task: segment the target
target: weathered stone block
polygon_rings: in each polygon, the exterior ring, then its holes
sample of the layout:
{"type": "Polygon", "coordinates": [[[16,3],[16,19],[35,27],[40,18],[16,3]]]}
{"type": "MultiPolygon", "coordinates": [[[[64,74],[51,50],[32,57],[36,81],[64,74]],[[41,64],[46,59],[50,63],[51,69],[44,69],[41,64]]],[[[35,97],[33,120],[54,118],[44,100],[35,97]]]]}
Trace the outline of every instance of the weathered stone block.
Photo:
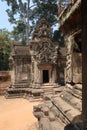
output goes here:
{"type": "Polygon", "coordinates": [[[55,121],[55,116],[53,112],[51,111],[49,111],[49,120],[51,121],[55,121]]]}
{"type": "Polygon", "coordinates": [[[41,119],[39,123],[40,123],[40,127],[39,125],[40,129],[41,130],[51,130],[51,127],[49,119],[45,117],[41,118],[41,119]]]}
{"type": "Polygon", "coordinates": [[[41,109],[45,116],[48,116],[49,112],[49,108],[45,106],[43,106],[42,109],[41,109]]]}

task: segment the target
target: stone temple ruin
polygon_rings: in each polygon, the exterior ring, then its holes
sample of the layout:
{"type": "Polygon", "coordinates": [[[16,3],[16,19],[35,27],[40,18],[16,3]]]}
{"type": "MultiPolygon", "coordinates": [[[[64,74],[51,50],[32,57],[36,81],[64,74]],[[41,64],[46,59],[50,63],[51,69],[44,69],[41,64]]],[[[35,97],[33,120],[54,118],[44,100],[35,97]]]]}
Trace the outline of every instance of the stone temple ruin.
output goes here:
{"type": "Polygon", "coordinates": [[[66,45],[66,47],[62,48],[57,44],[59,43],[53,43],[51,40],[51,30],[46,20],[42,20],[38,22],[34,30],[32,40],[28,43],[30,44],[25,46],[19,45],[14,45],[13,48],[10,58],[10,65],[12,69],[11,73],[12,75],[12,81],[11,85],[8,90],[7,95],[8,97],[12,96],[16,96],[21,97],[19,96],[42,97],[43,99],[43,103],[36,106],[34,106],[33,111],[34,116],[37,118],[39,126],[39,130],[73,130],[82,130],[82,75],[82,60],[81,37],[81,16],[80,18],[81,10],[81,0],[72,0],[71,3],[68,3],[65,8],[60,5],[58,5],[59,9],[59,15],[58,19],[60,24],[59,29],[63,32],[66,45]],[[65,84],[64,86],[59,85],[59,81],[62,79],[65,84]]]}
{"type": "Polygon", "coordinates": [[[81,85],[82,81],[82,52],[81,41],[82,43],[81,38],[81,0],[73,0],[72,3],[69,4],[67,8],[65,8],[63,13],[60,14],[58,19],[59,19],[60,26],[59,29],[63,32],[65,40],[67,50],[66,59],[65,77],[65,82],[68,83],[75,83],[73,84],[80,83],[81,85]]]}
{"type": "Polygon", "coordinates": [[[47,95],[44,97],[44,101],[45,103],[34,107],[34,113],[35,117],[37,117],[39,124],[39,130],[59,130],[57,129],[64,130],[82,130],[82,87],[82,60],[81,35],[81,0],[71,0],[73,1],[69,1],[65,8],[63,7],[61,1],[59,6],[58,4],[59,10],[59,18],[58,16],[59,24],[59,29],[63,32],[66,45],[66,66],[64,67],[64,71],[65,87],[58,87],[59,89],[58,93],[56,95],[52,95],[52,96],[47,95]]]}
{"type": "Polygon", "coordinates": [[[11,55],[9,59],[10,61],[10,65],[12,69],[12,73],[11,80],[12,81],[11,85],[8,90],[8,95],[16,95],[20,96],[25,94],[23,93],[27,93],[33,95],[40,95],[44,93],[44,92],[51,91],[51,93],[54,87],[56,88],[58,84],[58,76],[60,80],[62,77],[64,80],[64,75],[65,59],[65,55],[61,54],[63,53],[62,49],[65,51],[67,50],[58,46],[58,43],[53,43],[51,40],[51,30],[46,20],[42,19],[42,20],[38,22],[34,30],[33,34],[32,39],[29,43],[29,45],[24,45],[26,46],[20,45],[14,45],[12,51],[11,55]],[[58,65],[59,62],[62,66],[62,69],[59,69],[59,73],[57,69],[59,67],[59,63],[58,65]],[[59,49],[61,56],[60,54],[58,58],[58,51],[59,49]],[[62,58],[62,63],[61,61],[62,58]],[[61,72],[61,76],[60,74],[61,72]]]}

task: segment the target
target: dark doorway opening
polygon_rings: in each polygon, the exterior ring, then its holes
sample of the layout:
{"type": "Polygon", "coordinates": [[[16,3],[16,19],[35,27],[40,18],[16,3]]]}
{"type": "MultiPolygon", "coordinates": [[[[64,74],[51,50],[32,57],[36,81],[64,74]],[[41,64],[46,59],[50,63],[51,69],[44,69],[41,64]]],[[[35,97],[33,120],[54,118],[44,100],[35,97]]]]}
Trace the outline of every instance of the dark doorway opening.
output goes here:
{"type": "Polygon", "coordinates": [[[43,70],[43,83],[48,83],[49,81],[49,71],[47,70],[43,70]]]}

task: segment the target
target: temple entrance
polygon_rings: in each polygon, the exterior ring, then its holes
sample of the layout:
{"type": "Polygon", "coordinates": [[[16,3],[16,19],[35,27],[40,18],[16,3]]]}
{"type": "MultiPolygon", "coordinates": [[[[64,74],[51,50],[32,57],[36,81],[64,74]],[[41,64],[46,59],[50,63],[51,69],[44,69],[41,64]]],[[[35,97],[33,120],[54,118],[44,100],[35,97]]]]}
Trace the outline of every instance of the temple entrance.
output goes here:
{"type": "Polygon", "coordinates": [[[49,71],[47,70],[43,70],[43,83],[48,83],[49,81],[49,71]]]}

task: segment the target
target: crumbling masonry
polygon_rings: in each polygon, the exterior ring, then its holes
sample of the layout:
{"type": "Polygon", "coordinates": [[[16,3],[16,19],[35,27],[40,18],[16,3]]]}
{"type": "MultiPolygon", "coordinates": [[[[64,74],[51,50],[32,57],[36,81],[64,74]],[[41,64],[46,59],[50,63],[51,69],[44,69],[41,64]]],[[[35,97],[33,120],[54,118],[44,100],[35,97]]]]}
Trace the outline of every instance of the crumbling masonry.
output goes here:
{"type": "MultiPolygon", "coordinates": [[[[52,32],[47,21],[43,19],[42,20],[38,22],[35,28],[33,33],[32,40],[29,41],[29,45],[24,45],[26,46],[20,45],[14,45],[13,48],[11,55],[9,59],[10,61],[10,65],[12,69],[12,74],[11,79],[12,77],[12,83],[9,89],[8,90],[8,95],[15,95],[20,96],[25,94],[23,93],[27,93],[31,95],[43,95],[44,92],[49,91],[53,92],[53,87],[57,87],[58,83],[58,75],[60,80],[61,79],[60,72],[64,80],[64,75],[65,59],[65,55],[62,55],[63,51],[62,53],[61,49],[56,42],[54,44],[51,40],[51,34],[52,32]],[[62,69],[58,71],[58,67],[59,67],[58,63],[61,63],[62,67],[62,69]],[[60,51],[61,57],[59,56],[58,58],[58,50],[60,51]],[[63,63],[62,65],[61,60],[61,58],[63,63]]],[[[65,49],[64,47],[63,49],[65,49]]]]}

